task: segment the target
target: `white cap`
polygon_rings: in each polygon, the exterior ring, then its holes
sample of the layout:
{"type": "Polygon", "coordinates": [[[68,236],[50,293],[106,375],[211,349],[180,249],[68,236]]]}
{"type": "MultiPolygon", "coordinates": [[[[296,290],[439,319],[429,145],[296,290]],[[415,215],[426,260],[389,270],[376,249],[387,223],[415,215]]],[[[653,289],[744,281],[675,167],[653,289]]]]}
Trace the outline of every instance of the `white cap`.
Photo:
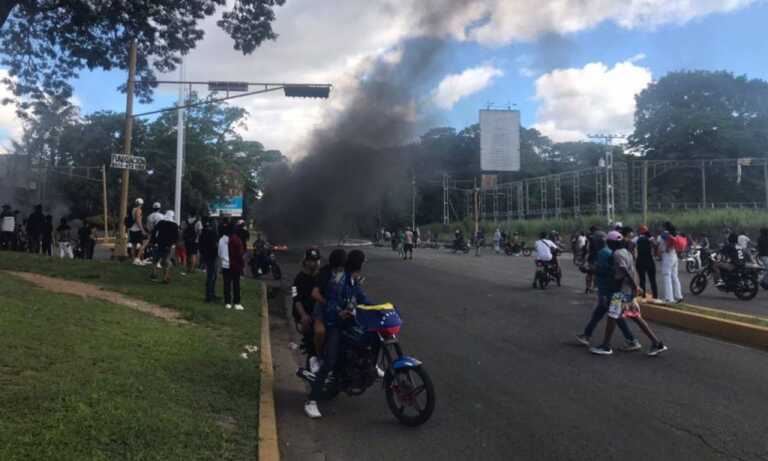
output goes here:
{"type": "Polygon", "coordinates": [[[142,198],[137,198],[135,201],[136,204],[139,205],[143,205],[144,202],[142,198]]]}
{"type": "Polygon", "coordinates": [[[155,210],[157,210],[161,209],[161,205],[160,202],[154,202],[153,206],[151,207],[155,210]]]}
{"type": "Polygon", "coordinates": [[[168,210],[165,214],[164,218],[168,221],[172,221],[175,222],[175,214],[173,210],[168,210]]]}

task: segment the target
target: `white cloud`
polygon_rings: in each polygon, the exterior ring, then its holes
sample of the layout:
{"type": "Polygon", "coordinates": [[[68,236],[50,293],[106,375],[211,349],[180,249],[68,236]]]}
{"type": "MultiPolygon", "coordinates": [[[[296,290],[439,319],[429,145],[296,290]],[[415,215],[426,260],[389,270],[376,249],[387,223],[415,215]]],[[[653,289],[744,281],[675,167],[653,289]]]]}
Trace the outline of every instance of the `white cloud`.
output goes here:
{"type": "MultiPolygon", "coordinates": [[[[23,127],[21,121],[17,118],[14,104],[4,105],[0,104],[0,142],[3,147],[0,147],[0,152],[5,151],[10,144],[10,139],[17,140],[21,137],[23,127]]],[[[0,85],[0,101],[6,98],[14,97],[5,85],[0,85]]],[[[6,78],[8,74],[6,69],[0,69],[0,79],[6,78]]]]}
{"type": "Polygon", "coordinates": [[[494,78],[501,76],[504,73],[499,69],[491,65],[484,65],[478,67],[470,68],[465,70],[459,74],[452,74],[445,77],[439,84],[433,94],[433,101],[439,107],[446,110],[450,109],[462,98],[468,96],[477,92],[488,86],[494,78]]]}
{"type": "Polygon", "coordinates": [[[536,80],[536,93],[535,98],[540,104],[537,114],[537,123],[533,126],[556,141],[583,140],[588,134],[596,132],[627,133],[632,131],[635,106],[635,95],[644,89],[652,81],[651,70],[636,65],[629,61],[624,61],[611,68],[602,63],[590,63],[581,68],[559,69],[543,75],[536,80]]]}

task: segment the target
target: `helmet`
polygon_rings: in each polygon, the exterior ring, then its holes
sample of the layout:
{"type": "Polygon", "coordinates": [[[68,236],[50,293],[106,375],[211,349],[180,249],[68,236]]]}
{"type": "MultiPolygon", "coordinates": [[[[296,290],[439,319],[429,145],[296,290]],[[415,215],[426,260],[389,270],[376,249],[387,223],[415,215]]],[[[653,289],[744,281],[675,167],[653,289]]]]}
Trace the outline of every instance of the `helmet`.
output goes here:
{"type": "Polygon", "coordinates": [[[307,248],[305,254],[305,259],[308,260],[313,261],[317,261],[321,259],[321,257],[319,251],[315,248],[307,248]]]}
{"type": "Polygon", "coordinates": [[[161,205],[160,202],[154,202],[152,206],[153,210],[159,210],[161,209],[161,205]]]}
{"type": "Polygon", "coordinates": [[[610,241],[620,241],[622,240],[622,236],[620,232],[616,231],[612,231],[607,234],[607,240],[610,241]]]}
{"type": "Polygon", "coordinates": [[[166,219],[164,220],[175,222],[175,214],[173,210],[168,210],[165,214],[164,218],[166,219]]]}
{"type": "Polygon", "coordinates": [[[143,205],[144,202],[142,198],[137,198],[135,201],[136,205],[143,205]]]}

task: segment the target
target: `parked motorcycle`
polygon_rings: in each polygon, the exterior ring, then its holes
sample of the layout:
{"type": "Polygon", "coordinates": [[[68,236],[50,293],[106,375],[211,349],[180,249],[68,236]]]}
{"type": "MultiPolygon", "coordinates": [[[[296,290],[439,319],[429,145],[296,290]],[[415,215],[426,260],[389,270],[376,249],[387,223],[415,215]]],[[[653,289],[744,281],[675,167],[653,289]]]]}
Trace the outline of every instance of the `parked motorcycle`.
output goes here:
{"type": "Polygon", "coordinates": [[[514,244],[509,241],[507,241],[504,246],[504,251],[507,256],[519,255],[521,254],[526,257],[529,257],[532,253],[532,248],[526,246],[526,242],[523,241],[515,243],[514,244]]]}
{"type": "Polygon", "coordinates": [[[257,278],[262,275],[271,273],[275,281],[282,279],[282,271],[277,261],[273,247],[269,246],[265,246],[261,251],[253,255],[250,261],[251,270],[254,277],[257,278]]]}
{"type": "Polygon", "coordinates": [[[712,254],[708,249],[699,246],[691,247],[682,258],[685,264],[686,271],[691,274],[695,273],[701,270],[704,266],[711,258],[712,254]]]}
{"type": "MultiPolygon", "coordinates": [[[[324,385],[323,392],[324,399],[334,399],[341,391],[353,397],[361,395],[376,382],[378,377],[376,367],[378,362],[384,371],[383,386],[388,406],[393,415],[403,424],[409,426],[417,426],[426,422],[431,416],[435,407],[435,392],[433,384],[421,361],[404,354],[398,336],[401,325],[398,309],[389,303],[376,306],[356,306],[353,310],[353,318],[343,324],[341,338],[341,353],[334,374],[335,380],[324,385]]],[[[312,349],[311,338],[305,337],[302,348],[307,354],[307,367],[297,369],[297,375],[312,385],[319,377],[310,371],[308,361],[312,349]]]]}
{"type": "MultiPolygon", "coordinates": [[[[722,273],[723,281],[722,285],[716,285],[717,289],[724,292],[734,293],[737,298],[741,300],[751,300],[756,296],[759,290],[759,276],[761,269],[759,266],[748,264],[733,271],[722,273]]],[[[690,290],[692,294],[697,295],[701,294],[706,288],[710,279],[714,282],[715,278],[714,272],[712,268],[711,258],[709,263],[692,278],[690,285],[690,290]]]]}
{"type": "Polygon", "coordinates": [[[462,238],[458,238],[453,241],[448,247],[453,253],[462,252],[466,254],[470,252],[470,247],[466,240],[462,238]]]}

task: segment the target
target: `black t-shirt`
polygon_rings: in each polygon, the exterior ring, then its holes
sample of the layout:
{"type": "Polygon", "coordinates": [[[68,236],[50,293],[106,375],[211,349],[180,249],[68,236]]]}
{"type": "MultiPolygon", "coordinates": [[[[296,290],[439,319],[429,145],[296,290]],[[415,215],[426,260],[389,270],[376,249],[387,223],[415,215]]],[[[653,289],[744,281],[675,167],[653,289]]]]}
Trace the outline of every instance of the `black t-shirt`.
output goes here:
{"type": "Polygon", "coordinates": [[[645,262],[653,260],[653,246],[650,240],[647,236],[643,235],[638,238],[636,245],[637,255],[638,261],[643,261],[645,262]]]}
{"type": "Polygon", "coordinates": [[[294,307],[293,312],[294,318],[298,321],[298,313],[295,306],[297,302],[300,302],[303,306],[306,313],[311,315],[315,302],[311,295],[312,291],[317,285],[317,278],[302,271],[296,276],[294,281],[295,295],[293,298],[294,307]]]}
{"type": "Polygon", "coordinates": [[[169,247],[173,245],[178,241],[179,235],[179,228],[176,222],[164,220],[158,223],[154,228],[155,240],[160,247],[169,247]]]}
{"type": "Polygon", "coordinates": [[[745,256],[743,250],[739,249],[733,244],[728,243],[722,250],[722,254],[726,259],[730,263],[738,265],[743,265],[745,262],[745,256]]]}
{"type": "Polygon", "coordinates": [[[768,257],[768,236],[764,235],[761,235],[758,239],[757,246],[758,252],[758,256],[763,257],[768,257]]]}
{"type": "Polygon", "coordinates": [[[329,284],[333,276],[333,273],[329,265],[326,265],[320,268],[316,276],[317,281],[317,285],[322,296],[326,299],[326,291],[329,284]]]}

